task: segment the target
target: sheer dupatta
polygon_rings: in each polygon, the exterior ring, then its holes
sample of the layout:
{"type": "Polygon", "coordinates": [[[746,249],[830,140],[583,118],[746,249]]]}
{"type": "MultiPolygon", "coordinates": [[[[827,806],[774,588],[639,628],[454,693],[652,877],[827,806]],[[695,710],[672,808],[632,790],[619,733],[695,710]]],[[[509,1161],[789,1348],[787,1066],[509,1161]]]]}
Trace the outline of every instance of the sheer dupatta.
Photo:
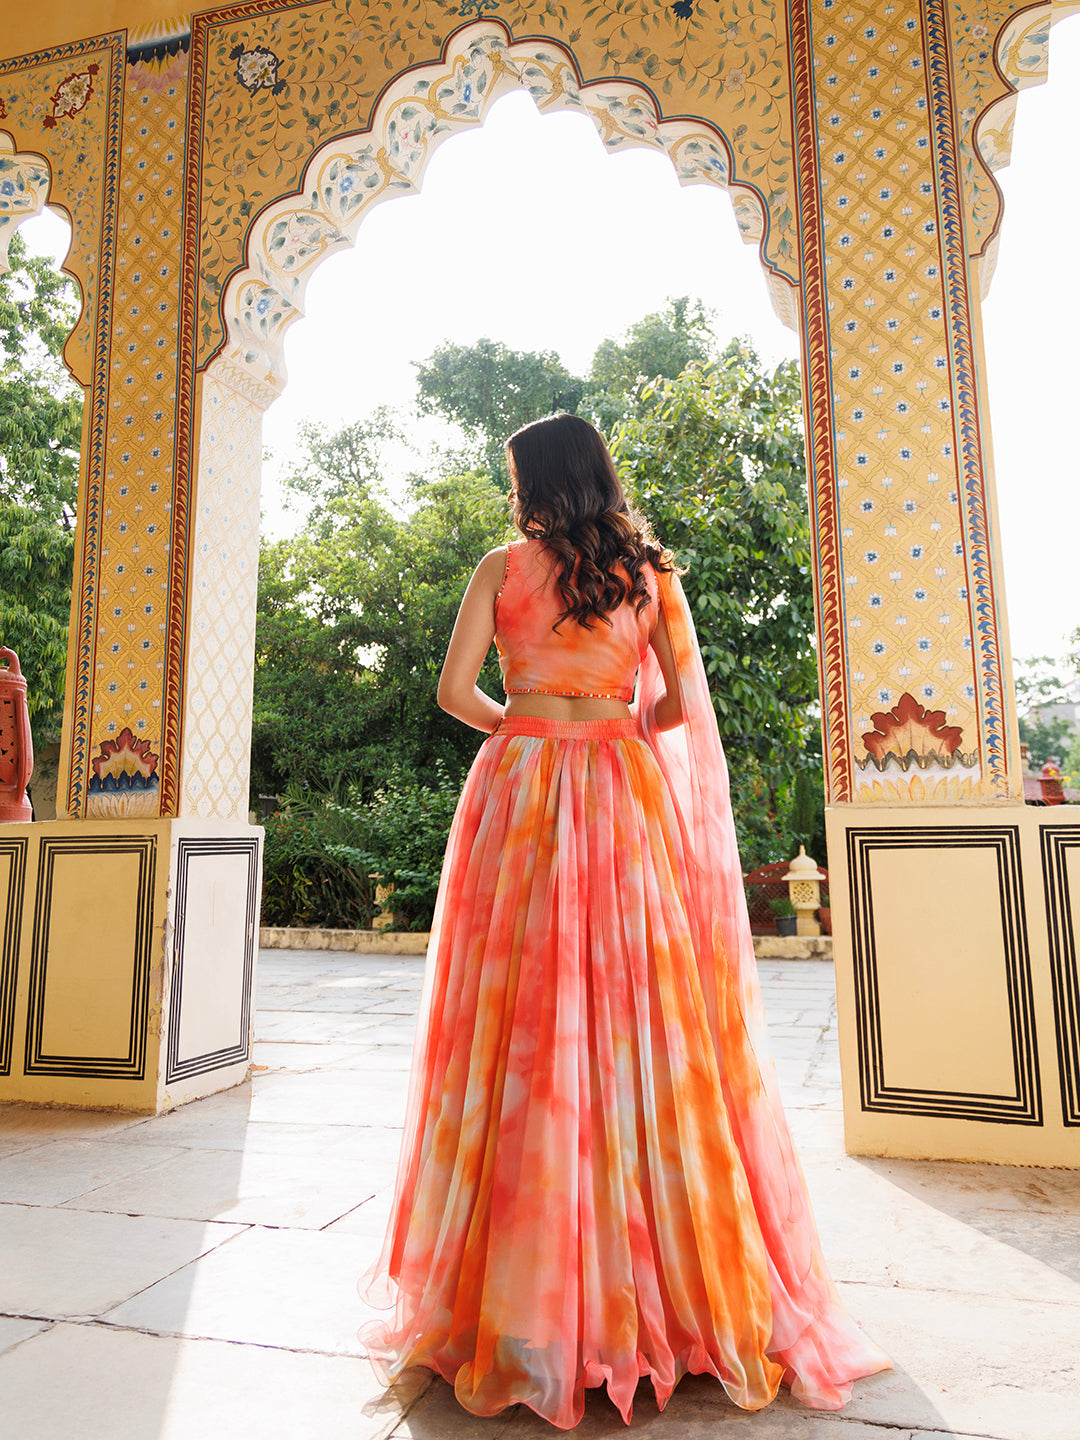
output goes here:
{"type": "Polygon", "coordinates": [[[823,1259],[805,1182],[785,1118],[769,1047],[729,796],[728,773],[690,611],[677,575],[658,574],[660,599],[678,667],[683,723],[668,731],[657,730],[654,710],[665,689],[659,665],[650,648],[640,672],[635,707],[647,741],[675,797],[689,855],[692,916],[701,983],[727,1105],[769,1258],[773,1324],[769,1355],[785,1367],[785,1380],[797,1398],[817,1408],[838,1408],[849,1399],[853,1379],[890,1367],[887,1357],[863,1335],[845,1312],[823,1259]]]}

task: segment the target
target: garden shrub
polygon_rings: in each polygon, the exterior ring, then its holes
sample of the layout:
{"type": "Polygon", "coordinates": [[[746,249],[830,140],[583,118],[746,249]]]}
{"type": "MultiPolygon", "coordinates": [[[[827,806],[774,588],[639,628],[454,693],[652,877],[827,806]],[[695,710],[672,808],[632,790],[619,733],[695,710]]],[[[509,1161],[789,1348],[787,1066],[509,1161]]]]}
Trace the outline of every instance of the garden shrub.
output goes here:
{"type": "Polygon", "coordinates": [[[339,794],[289,789],[278,810],[266,823],[263,888],[263,924],[353,929],[370,928],[378,915],[393,915],[393,929],[429,930],[447,838],[462,780],[439,762],[434,783],[425,783],[400,768],[391,769],[368,803],[361,800],[358,789],[350,788],[339,794]],[[388,892],[376,900],[376,884],[388,892]]]}
{"type": "Polygon", "coordinates": [[[374,891],[366,855],[360,846],[356,812],[332,794],[315,794],[291,788],[282,800],[280,809],[266,820],[263,871],[262,924],[282,926],[297,925],[351,929],[370,928],[375,910],[374,891]]]}
{"type": "Polygon", "coordinates": [[[462,777],[453,773],[442,761],[437,761],[435,784],[424,784],[400,770],[393,771],[364,811],[366,846],[372,873],[379,876],[380,885],[393,888],[380,903],[380,913],[393,914],[393,929],[430,930],[448,835],[462,785],[462,777]]]}

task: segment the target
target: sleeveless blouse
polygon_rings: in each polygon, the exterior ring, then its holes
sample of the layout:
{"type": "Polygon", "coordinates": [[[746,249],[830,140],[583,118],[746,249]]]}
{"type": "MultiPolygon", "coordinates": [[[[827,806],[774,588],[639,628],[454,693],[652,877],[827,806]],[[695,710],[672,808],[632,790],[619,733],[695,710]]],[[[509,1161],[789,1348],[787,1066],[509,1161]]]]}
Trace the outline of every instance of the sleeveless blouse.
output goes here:
{"type": "Polygon", "coordinates": [[[639,613],[633,604],[624,603],[608,614],[610,625],[599,619],[588,629],[569,616],[556,631],[552,628],[565,607],[556,582],[558,559],[539,541],[525,539],[509,544],[504,580],[495,602],[496,641],[506,694],[536,693],[612,699],[628,702],[632,699],[636,674],[645,656],[659,613],[656,572],[647,562],[643,571],[651,602],[639,613]]]}

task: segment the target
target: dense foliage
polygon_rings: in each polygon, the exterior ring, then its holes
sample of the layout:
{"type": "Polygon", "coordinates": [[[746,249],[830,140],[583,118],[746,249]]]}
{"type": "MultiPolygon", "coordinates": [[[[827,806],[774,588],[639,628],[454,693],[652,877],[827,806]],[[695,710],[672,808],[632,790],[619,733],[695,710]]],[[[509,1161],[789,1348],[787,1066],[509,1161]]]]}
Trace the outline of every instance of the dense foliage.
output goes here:
{"type": "Polygon", "coordinates": [[[1069,637],[1073,652],[1063,661],[1050,656],[1040,656],[1017,660],[1014,665],[1014,680],[1018,711],[1020,740],[1027,744],[1030,769],[1038,772],[1049,761],[1056,762],[1070,778],[1074,787],[1080,788],[1080,729],[1068,715],[1080,692],[1080,628],[1069,637]]]}
{"type": "Polygon", "coordinates": [[[44,258],[31,257],[17,233],[10,242],[8,272],[0,276],[0,643],[16,651],[28,683],[28,699],[35,745],[39,750],[57,737],[61,723],[74,549],[74,531],[83,394],[63,367],[62,348],[76,317],[74,286],[44,258]]]}
{"type": "MultiPolygon", "coordinates": [[[[359,796],[370,796],[390,768],[399,766],[422,777],[433,777],[440,760],[459,775],[469,763],[481,738],[447,716],[433,703],[438,677],[461,595],[477,560],[507,531],[507,502],[486,477],[468,474],[414,483],[410,493],[411,509],[402,518],[372,481],[354,483],[327,503],[295,540],[263,544],[257,621],[252,768],[254,794],[279,794],[291,783],[329,790],[351,784],[359,796]]],[[[498,666],[490,658],[481,683],[498,688],[498,666]]]]}
{"type": "Polygon", "coordinates": [[[340,797],[290,788],[279,810],[266,821],[262,924],[365,928],[388,921],[398,929],[430,929],[446,840],[460,789],[460,777],[438,762],[432,783],[423,783],[397,769],[367,798],[352,786],[340,797]]]}
{"type": "Polygon", "coordinates": [[[585,387],[552,352],[517,352],[485,337],[471,347],[445,342],[425,361],[416,365],[420,406],[429,413],[437,413],[460,424],[469,435],[481,443],[481,456],[486,469],[501,482],[506,472],[501,446],[506,437],[538,416],[562,410],[577,411],[585,387]]]}

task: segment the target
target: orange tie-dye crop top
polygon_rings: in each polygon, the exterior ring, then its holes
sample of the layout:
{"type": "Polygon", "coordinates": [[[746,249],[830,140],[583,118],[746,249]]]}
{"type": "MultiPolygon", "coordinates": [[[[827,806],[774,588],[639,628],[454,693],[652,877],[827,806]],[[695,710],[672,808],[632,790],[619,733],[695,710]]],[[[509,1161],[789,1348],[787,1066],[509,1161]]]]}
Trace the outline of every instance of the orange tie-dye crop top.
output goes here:
{"type": "Polygon", "coordinates": [[[525,539],[509,544],[504,580],[495,602],[496,641],[506,694],[537,693],[631,701],[636,674],[647,649],[658,614],[656,575],[650,564],[643,571],[651,601],[640,613],[627,602],[608,614],[609,625],[599,620],[588,629],[569,616],[556,632],[552,628],[565,607],[555,577],[559,565],[554,555],[539,541],[525,539]]]}

